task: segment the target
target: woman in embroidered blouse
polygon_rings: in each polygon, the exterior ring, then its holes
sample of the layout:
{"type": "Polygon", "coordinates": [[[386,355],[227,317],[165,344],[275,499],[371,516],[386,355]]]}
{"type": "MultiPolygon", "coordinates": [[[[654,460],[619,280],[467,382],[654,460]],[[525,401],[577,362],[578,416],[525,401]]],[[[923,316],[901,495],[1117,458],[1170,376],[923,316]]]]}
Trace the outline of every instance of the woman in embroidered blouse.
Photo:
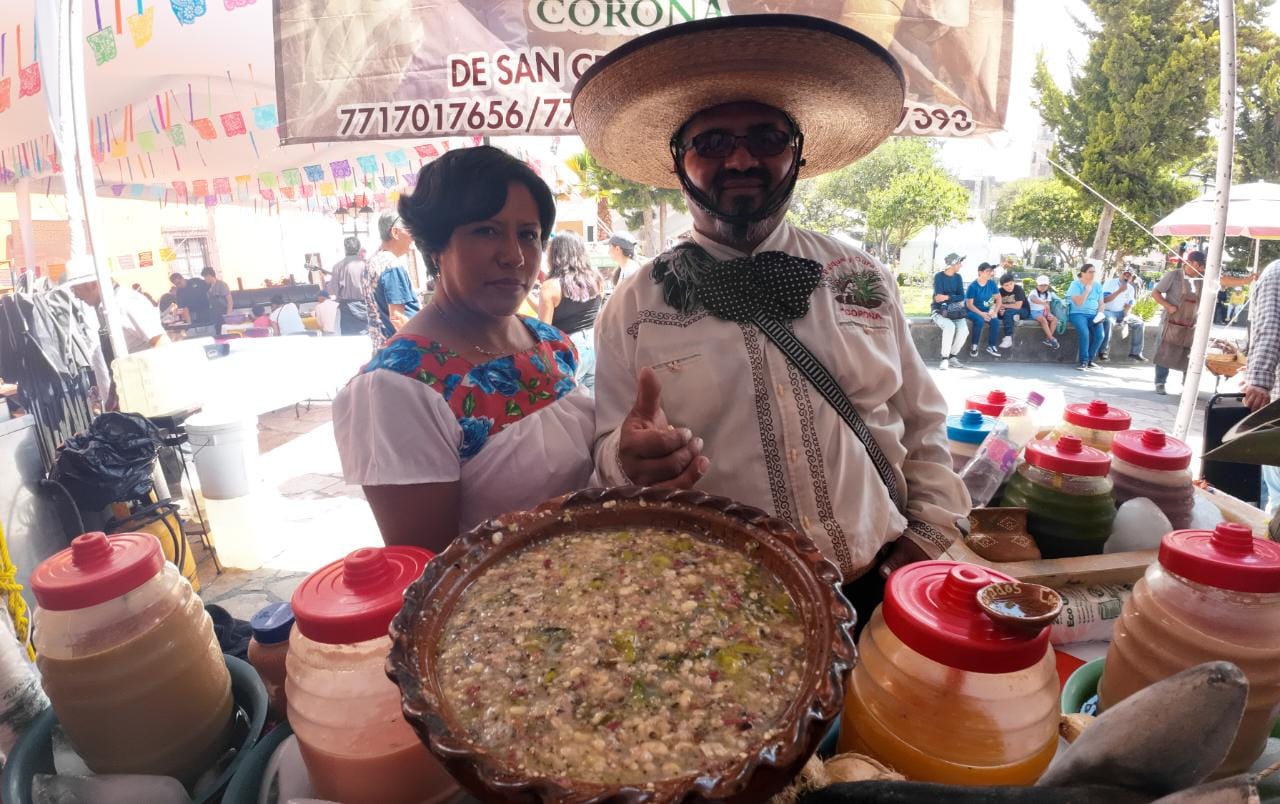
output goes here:
{"type": "Polygon", "coordinates": [[[438,287],[431,302],[389,341],[335,399],[335,431],[346,480],[362,485],[385,542],[443,549],[456,535],[497,514],[527,508],[559,494],[586,486],[592,467],[593,407],[589,396],[575,389],[577,355],[567,335],[535,319],[515,315],[535,278],[555,216],[554,195],[528,166],[495,148],[481,147],[451,151],[422,170],[414,194],[401,200],[399,209],[438,287]]]}

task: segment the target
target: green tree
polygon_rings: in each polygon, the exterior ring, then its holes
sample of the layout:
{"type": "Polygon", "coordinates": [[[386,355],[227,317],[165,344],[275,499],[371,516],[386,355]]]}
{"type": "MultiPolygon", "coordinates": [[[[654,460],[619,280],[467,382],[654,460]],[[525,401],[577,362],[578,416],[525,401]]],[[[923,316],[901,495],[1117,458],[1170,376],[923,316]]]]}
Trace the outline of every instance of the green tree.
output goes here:
{"type": "Polygon", "coordinates": [[[868,236],[876,236],[881,244],[891,246],[893,251],[881,250],[882,254],[899,253],[906,242],[929,226],[942,226],[964,218],[968,209],[969,191],[940,169],[933,168],[894,175],[885,186],[873,189],[868,192],[865,217],[868,236]]]}
{"type": "Polygon", "coordinates": [[[664,248],[666,236],[666,217],[669,210],[685,211],[687,207],[683,195],[679,190],[656,188],[629,180],[602,166],[590,154],[582,153],[573,157],[573,162],[580,167],[584,187],[608,200],[608,207],[621,214],[632,232],[636,232],[647,253],[651,255],[659,253],[664,248]]]}
{"type": "MultiPolygon", "coordinates": [[[[1206,123],[1216,99],[1212,78],[1217,75],[1216,4],[1203,0],[1085,0],[1098,26],[1080,25],[1090,42],[1088,57],[1066,90],[1057,86],[1041,55],[1032,81],[1039,95],[1036,105],[1046,125],[1055,133],[1057,157],[1075,174],[1145,224],[1190,199],[1194,192],[1180,177],[1206,147],[1206,123]]],[[[1092,252],[1096,258],[1105,255],[1115,214],[1108,204],[1100,216],[1092,252]]]]}
{"type": "Polygon", "coordinates": [[[891,138],[866,157],[852,165],[817,178],[800,182],[793,197],[789,218],[793,224],[825,233],[853,233],[865,230],[865,240],[878,246],[882,255],[889,240],[888,227],[871,227],[867,224],[873,192],[886,190],[897,177],[914,173],[940,172],[935,146],[923,138],[891,138]]]}
{"type": "Polygon", "coordinates": [[[1020,240],[1026,262],[1031,264],[1037,241],[1050,244],[1068,265],[1080,263],[1091,241],[1098,222],[1100,205],[1087,206],[1076,191],[1058,178],[1017,180],[1001,188],[986,222],[992,234],[1011,236],[1020,240]]]}

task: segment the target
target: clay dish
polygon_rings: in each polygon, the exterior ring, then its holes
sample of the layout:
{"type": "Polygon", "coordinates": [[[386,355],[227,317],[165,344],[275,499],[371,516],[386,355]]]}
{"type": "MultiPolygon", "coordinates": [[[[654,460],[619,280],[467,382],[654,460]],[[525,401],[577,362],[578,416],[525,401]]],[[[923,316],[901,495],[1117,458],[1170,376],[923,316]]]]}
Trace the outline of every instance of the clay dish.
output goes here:
{"type": "Polygon", "coordinates": [[[850,633],[856,614],[836,588],[841,578],[835,566],[823,558],[814,544],[787,524],[761,511],[698,492],[624,487],[586,490],[549,502],[533,511],[510,514],[484,524],[458,539],[429,564],[422,577],[406,590],[404,606],[391,625],[392,646],[386,674],[400,686],[404,715],[429,749],[470,792],[483,801],[556,802],[761,802],[785,787],[808,760],[842,708],[845,685],[857,655],[850,633]],[[438,641],[463,591],[502,558],[529,545],[575,531],[626,526],[673,528],[696,533],[731,548],[744,549],[754,542],[758,559],[785,585],[794,600],[806,632],[808,649],[800,682],[774,736],[741,754],[696,772],[642,786],[605,785],[598,782],[524,775],[472,742],[445,699],[435,669],[438,641]]]}
{"type": "Polygon", "coordinates": [[[1063,601],[1060,595],[1051,588],[1035,584],[1003,582],[988,585],[977,591],[978,604],[994,623],[1007,630],[1036,633],[1052,623],[1062,611],[1063,601]]]}

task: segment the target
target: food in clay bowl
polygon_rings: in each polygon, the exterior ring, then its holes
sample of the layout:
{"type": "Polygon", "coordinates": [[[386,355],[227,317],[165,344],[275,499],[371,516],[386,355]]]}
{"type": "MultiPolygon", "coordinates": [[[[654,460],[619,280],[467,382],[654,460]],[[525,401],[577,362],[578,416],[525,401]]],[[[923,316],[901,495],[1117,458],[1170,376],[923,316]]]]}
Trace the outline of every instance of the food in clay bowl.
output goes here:
{"type": "Polygon", "coordinates": [[[840,711],[847,678],[857,656],[851,639],[854,611],[838,592],[839,572],[804,535],[759,510],[694,491],[618,488],[589,490],[486,523],[452,543],[405,593],[405,605],[394,620],[388,674],[401,689],[404,714],[436,757],[475,795],[485,801],[759,801],[786,787],[814,750],[840,711]]]}

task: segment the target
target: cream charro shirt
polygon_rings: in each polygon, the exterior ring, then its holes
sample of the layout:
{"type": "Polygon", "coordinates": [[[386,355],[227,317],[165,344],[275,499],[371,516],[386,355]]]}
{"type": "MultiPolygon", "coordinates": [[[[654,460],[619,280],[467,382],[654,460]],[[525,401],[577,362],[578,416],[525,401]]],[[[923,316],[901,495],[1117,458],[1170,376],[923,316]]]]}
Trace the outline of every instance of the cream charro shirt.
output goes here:
{"type": "MultiPolygon", "coordinates": [[[[822,262],[825,272],[805,317],[794,322],[794,333],[824,364],[850,398],[893,467],[907,502],[905,515],[894,507],[862,444],[835,411],[754,325],[725,322],[700,310],[684,316],[666,304],[647,267],[622,283],[597,320],[596,461],[600,481],[625,483],[617,459],[617,429],[633,405],[639,368],[652,366],[662,383],[662,406],[670,422],[703,438],[712,466],[697,488],[764,509],[802,528],[851,581],[866,571],[880,548],[905,533],[930,554],[937,557],[958,533],[955,520],[969,511],[968,494],[952,468],[945,438],[945,403],[913,345],[893,279],[883,267],[860,250],[829,237],[783,224],[753,252],[780,251],[822,262]]],[[[731,259],[745,255],[695,233],[694,239],[717,259],[731,259]]]]}

